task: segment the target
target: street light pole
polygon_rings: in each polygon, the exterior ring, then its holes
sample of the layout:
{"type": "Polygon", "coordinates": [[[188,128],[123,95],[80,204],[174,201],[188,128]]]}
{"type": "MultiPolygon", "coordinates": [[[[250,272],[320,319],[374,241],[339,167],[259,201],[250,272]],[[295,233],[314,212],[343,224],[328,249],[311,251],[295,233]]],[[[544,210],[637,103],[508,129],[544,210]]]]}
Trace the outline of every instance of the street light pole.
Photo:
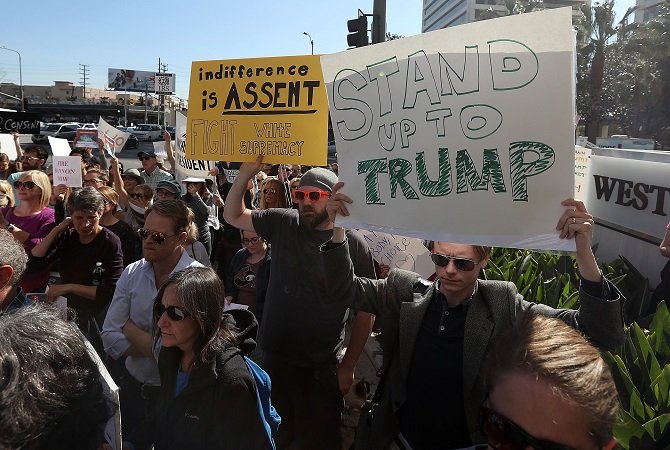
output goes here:
{"type": "Polygon", "coordinates": [[[0,46],[1,49],[7,50],[13,52],[17,54],[19,59],[19,69],[20,81],[21,103],[21,111],[24,111],[24,92],[22,80],[22,61],[20,52],[16,50],[8,48],[4,46],[0,46]]]}
{"type": "Polygon", "coordinates": [[[310,40],[311,48],[311,53],[313,56],[314,52],[314,42],[310,34],[306,32],[303,32],[304,35],[308,36],[309,40],[310,40]]]}

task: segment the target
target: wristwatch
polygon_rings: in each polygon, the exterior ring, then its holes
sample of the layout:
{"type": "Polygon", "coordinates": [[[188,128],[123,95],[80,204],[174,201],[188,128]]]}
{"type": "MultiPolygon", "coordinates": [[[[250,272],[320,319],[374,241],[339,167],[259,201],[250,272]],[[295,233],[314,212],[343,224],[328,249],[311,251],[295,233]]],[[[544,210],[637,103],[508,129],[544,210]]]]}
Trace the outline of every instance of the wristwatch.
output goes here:
{"type": "Polygon", "coordinates": [[[4,228],[11,233],[15,231],[17,228],[16,226],[10,223],[4,228]]]}

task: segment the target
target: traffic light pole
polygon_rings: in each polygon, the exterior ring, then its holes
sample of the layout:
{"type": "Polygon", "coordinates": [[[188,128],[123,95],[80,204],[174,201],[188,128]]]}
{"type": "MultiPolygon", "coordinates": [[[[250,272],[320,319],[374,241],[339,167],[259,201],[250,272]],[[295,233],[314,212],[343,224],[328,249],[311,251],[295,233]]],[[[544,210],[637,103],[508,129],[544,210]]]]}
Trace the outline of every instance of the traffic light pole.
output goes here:
{"type": "Polygon", "coordinates": [[[373,7],[372,39],[372,44],[384,42],[386,34],[386,0],[374,0],[373,7]]]}

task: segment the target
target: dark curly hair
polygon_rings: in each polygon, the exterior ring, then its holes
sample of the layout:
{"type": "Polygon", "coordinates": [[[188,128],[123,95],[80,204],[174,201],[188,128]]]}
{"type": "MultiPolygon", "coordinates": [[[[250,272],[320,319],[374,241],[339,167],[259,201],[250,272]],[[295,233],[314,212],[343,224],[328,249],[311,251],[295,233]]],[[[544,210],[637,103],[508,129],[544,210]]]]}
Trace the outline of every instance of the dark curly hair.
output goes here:
{"type": "Polygon", "coordinates": [[[101,378],[96,364],[88,353],[84,338],[74,323],[61,319],[52,307],[38,304],[18,309],[14,312],[0,316],[0,449],[98,449],[102,442],[105,424],[113,414],[112,405],[104,396],[101,378]]]}

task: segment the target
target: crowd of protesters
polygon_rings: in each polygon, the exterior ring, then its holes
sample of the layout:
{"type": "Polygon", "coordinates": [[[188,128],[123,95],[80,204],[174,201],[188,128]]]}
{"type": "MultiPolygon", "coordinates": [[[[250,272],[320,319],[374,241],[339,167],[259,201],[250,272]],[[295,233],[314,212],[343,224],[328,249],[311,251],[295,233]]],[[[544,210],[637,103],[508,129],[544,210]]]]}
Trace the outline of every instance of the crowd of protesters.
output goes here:
{"type": "MultiPolygon", "coordinates": [[[[398,449],[473,448],[487,442],[495,448],[611,448],[616,392],[611,376],[594,346],[606,350],[622,343],[621,293],[601,275],[591,249],[593,219],[580,201],[568,200],[556,227],[562,238],[576,239],[581,285],[579,310],[559,310],[526,302],[511,283],[478,280],[491,248],[441,242],[428,244],[438,277],[432,283],[399,269],[379,271],[363,238],[335,226],[336,214],[347,215],[351,199],[340,193],[336,167],[323,168],[281,164],[219,162],[206,177],[175,178],[174,167],[166,167],[152,150],[137,153],[142,169],[124,169],[118,159],[106,157],[103,148],[72,150],[82,158],[82,189],[55,185],[42,146],[20,146],[16,135],[17,162],[0,153],[0,336],[14,336],[0,343],[0,362],[9,355],[19,361],[39,339],[40,353],[0,389],[0,448],[47,448],[55,442],[77,442],[67,425],[82,419],[72,411],[90,411],[80,435],[85,445],[69,444],[69,448],[102,448],[102,425],[115,405],[104,399],[98,382],[91,378],[91,361],[79,343],[88,340],[119,386],[124,449],[205,448],[264,449],[273,447],[265,435],[273,434],[278,449],[342,449],[341,420],[343,397],[352,388],[355,368],[377,317],[384,357],[375,415],[368,417],[353,446],[358,449],[398,449]],[[26,420],[19,426],[8,426],[7,415],[20,411],[9,398],[18,382],[36,383],[34,371],[51,364],[47,358],[57,358],[65,376],[82,377],[34,394],[63,396],[58,407],[34,398],[21,409],[49,421],[26,420]],[[282,419],[277,433],[269,431],[257,382],[246,358],[254,359],[271,377],[272,404],[282,419]],[[66,322],[46,306],[35,305],[34,297],[49,305],[64,297],[72,317],[66,322]],[[510,403],[522,389],[533,390],[552,410],[527,402],[510,403]],[[590,397],[583,389],[585,376],[600,389],[590,397]],[[578,365],[584,377],[560,377],[578,365]],[[547,341],[557,349],[548,354],[541,347],[547,341]],[[576,347],[570,352],[557,352],[564,345],[576,347]],[[550,411],[561,411],[558,423],[550,411]],[[51,332],[39,337],[52,321],[51,332]],[[592,411],[590,401],[602,406],[592,411]]],[[[169,163],[174,164],[169,133],[164,134],[169,163]]],[[[47,373],[46,382],[58,384],[57,374],[47,373]]]]}

